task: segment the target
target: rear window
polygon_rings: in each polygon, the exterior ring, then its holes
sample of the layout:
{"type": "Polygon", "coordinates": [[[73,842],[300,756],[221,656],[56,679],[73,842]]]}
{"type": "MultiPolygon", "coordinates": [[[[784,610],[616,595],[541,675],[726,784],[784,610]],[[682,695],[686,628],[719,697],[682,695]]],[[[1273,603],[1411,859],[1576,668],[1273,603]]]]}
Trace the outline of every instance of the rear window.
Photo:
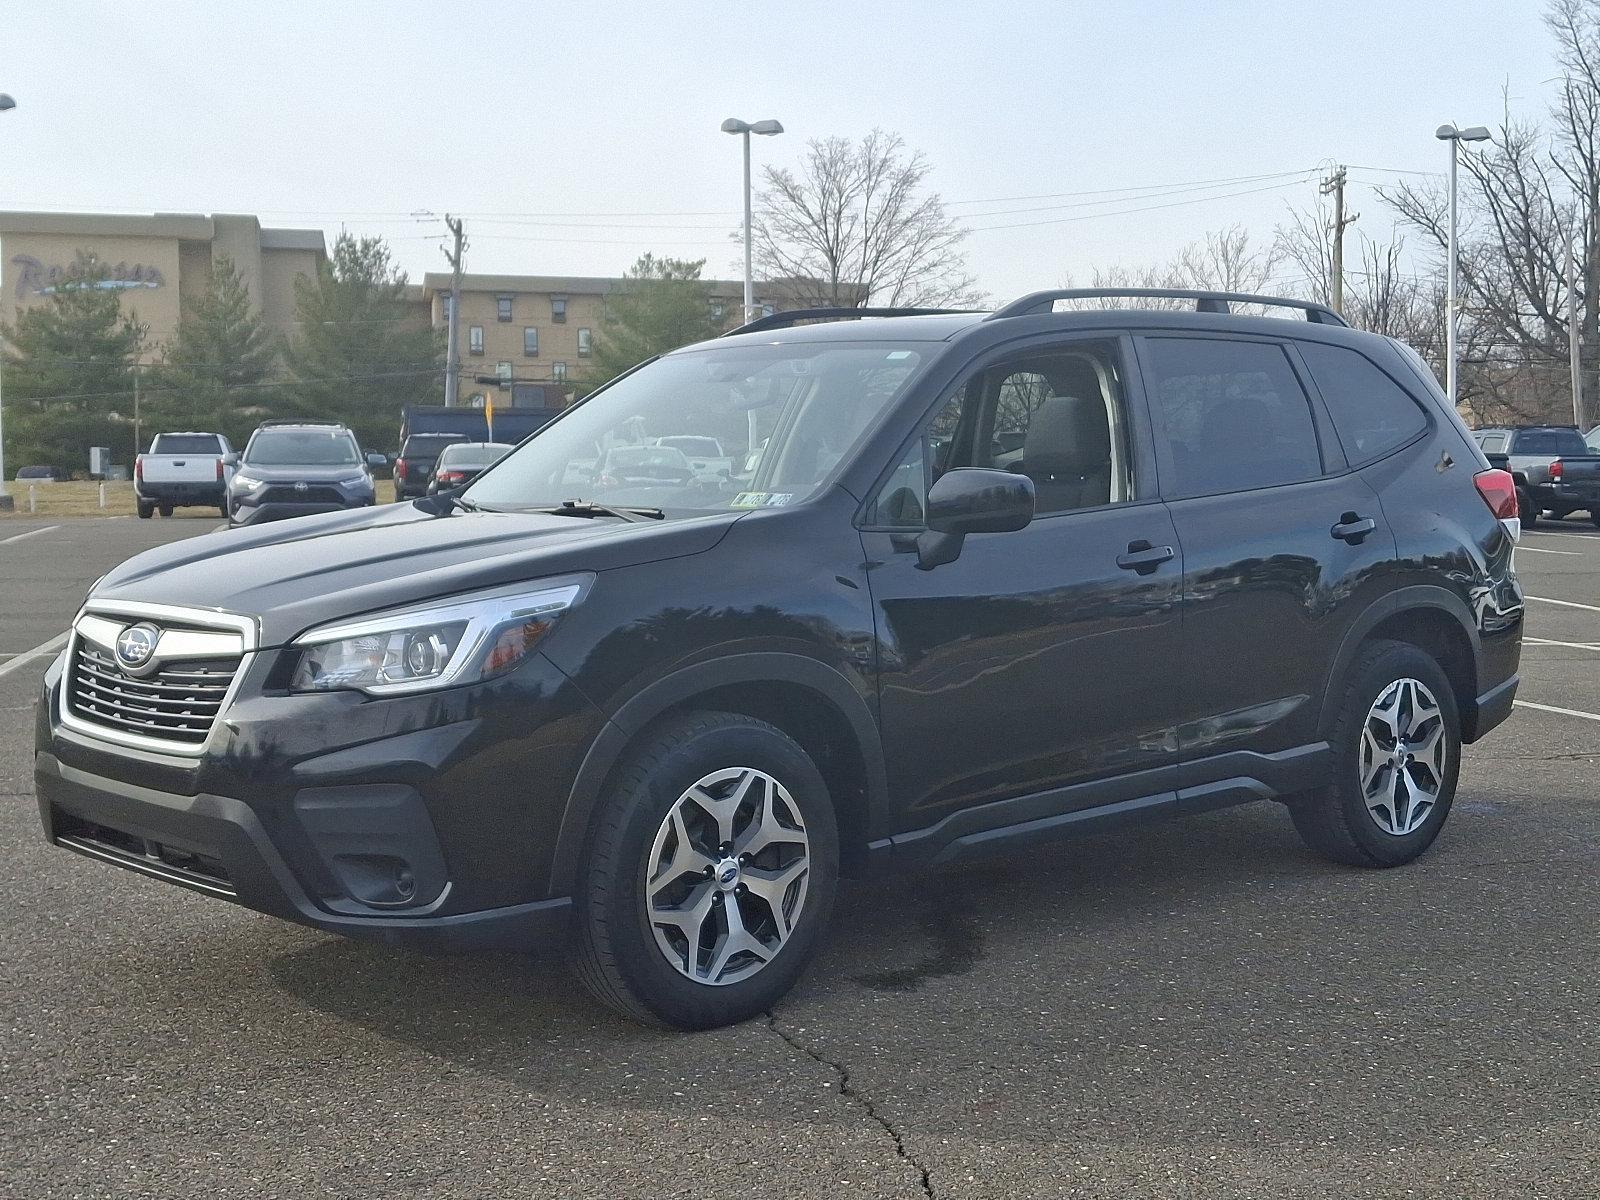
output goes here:
{"type": "Polygon", "coordinates": [[[1305,481],[1322,475],[1320,452],[1308,400],[1282,348],[1276,344],[1218,339],[1152,338],[1148,340],[1152,394],[1158,436],[1165,441],[1167,462],[1161,464],[1163,496],[1174,498],[1218,494],[1305,481]]]}
{"type": "Polygon", "coordinates": [[[160,434],[154,440],[151,453],[169,455],[185,454],[204,455],[215,455],[221,453],[220,439],[217,435],[186,434],[160,434]]]}
{"type": "Polygon", "coordinates": [[[685,454],[700,457],[722,457],[720,444],[714,438],[704,437],[663,437],[658,439],[659,445],[677,450],[685,454]]]}
{"type": "Polygon", "coordinates": [[[473,469],[487,467],[512,449],[511,444],[476,443],[447,445],[439,456],[439,467],[452,467],[473,469]]]}
{"type": "Polygon", "coordinates": [[[1552,428],[1518,431],[1514,437],[1512,453],[1518,455],[1583,456],[1591,452],[1582,435],[1575,429],[1552,428]]]}
{"type": "Polygon", "coordinates": [[[1415,401],[1386,374],[1363,355],[1347,348],[1303,341],[1297,346],[1328,408],[1337,435],[1351,465],[1356,467],[1382,456],[1410,441],[1426,427],[1426,417],[1415,401]]]}
{"type": "Polygon", "coordinates": [[[425,434],[427,435],[413,435],[407,438],[401,450],[401,457],[437,457],[444,447],[463,441],[463,437],[458,435],[425,434]]]}

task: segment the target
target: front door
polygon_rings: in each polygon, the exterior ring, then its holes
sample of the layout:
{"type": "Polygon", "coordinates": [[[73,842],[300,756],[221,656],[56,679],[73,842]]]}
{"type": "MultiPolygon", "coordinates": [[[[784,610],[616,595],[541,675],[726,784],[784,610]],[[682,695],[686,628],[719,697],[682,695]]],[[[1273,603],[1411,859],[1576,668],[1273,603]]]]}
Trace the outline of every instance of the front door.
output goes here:
{"type": "Polygon", "coordinates": [[[1178,619],[1182,564],[1170,516],[1153,493],[1145,416],[1129,406],[1122,343],[1099,340],[1054,341],[976,368],[939,406],[880,486],[863,535],[880,646],[881,725],[899,832],[927,828],[959,809],[996,804],[974,827],[1009,824],[1158,790],[1145,781],[1107,778],[1170,765],[1176,760],[1174,665],[1180,646],[1178,619]],[[996,467],[1027,474],[1036,485],[1037,517],[1023,531],[968,536],[957,560],[924,571],[912,546],[928,487],[945,469],[962,466],[996,467]]]}

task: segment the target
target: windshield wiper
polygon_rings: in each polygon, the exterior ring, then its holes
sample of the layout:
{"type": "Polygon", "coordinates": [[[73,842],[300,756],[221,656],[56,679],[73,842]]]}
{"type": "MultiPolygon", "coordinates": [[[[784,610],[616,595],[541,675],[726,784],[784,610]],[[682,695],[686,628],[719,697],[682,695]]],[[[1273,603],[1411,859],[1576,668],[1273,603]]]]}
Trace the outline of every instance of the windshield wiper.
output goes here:
{"type": "Polygon", "coordinates": [[[588,517],[609,516],[631,522],[663,519],[665,514],[660,508],[640,507],[619,508],[581,499],[564,500],[559,506],[534,508],[524,510],[558,515],[588,517]]]}

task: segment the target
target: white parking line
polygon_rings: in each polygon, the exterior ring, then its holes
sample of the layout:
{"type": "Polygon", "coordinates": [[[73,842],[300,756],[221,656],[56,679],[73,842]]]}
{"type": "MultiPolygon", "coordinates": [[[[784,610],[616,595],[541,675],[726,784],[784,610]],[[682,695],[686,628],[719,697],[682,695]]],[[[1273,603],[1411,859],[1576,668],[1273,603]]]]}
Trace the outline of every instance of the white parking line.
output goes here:
{"type": "Polygon", "coordinates": [[[1524,599],[1561,606],[1600,613],[1600,606],[1537,596],[1525,595],[1524,599]]]}
{"type": "Polygon", "coordinates": [[[1563,551],[1534,547],[1526,545],[1518,545],[1515,550],[1524,552],[1551,554],[1566,556],[1582,556],[1581,552],[1567,551],[1563,551]]]}
{"type": "Polygon", "coordinates": [[[1592,643],[1579,643],[1525,636],[1522,641],[1526,645],[1537,645],[1554,646],[1570,648],[1578,648],[1600,652],[1600,644],[1592,643]]]}
{"type": "Polygon", "coordinates": [[[1514,706],[1560,715],[1568,716],[1600,722],[1600,714],[1547,705],[1515,699],[1514,706]]]}
{"type": "Polygon", "coordinates": [[[50,532],[59,529],[58,525],[35,529],[0,540],[0,545],[5,545],[38,535],[50,532]]]}
{"type": "Polygon", "coordinates": [[[23,652],[10,660],[0,665],[0,678],[30,662],[54,651],[64,644],[68,635],[65,631],[45,643],[23,652]]]}

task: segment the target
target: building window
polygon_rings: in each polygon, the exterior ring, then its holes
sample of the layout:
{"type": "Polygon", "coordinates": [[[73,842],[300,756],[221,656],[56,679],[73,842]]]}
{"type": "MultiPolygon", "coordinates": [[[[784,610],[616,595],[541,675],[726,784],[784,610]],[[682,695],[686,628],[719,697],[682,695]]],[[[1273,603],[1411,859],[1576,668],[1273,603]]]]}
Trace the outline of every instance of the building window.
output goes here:
{"type": "Polygon", "coordinates": [[[613,309],[610,296],[602,297],[602,317],[604,322],[608,324],[616,323],[617,317],[613,309]]]}
{"type": "Polygon", "coordinates": [[[485,407],[485,393],[478,392],[473,394],[469,397],[468,404],[471,408],[481,409],[485,407]]]}
{"type": "Polygon", "coordinates": [[[565,382],[567,379],[567,363],[560,361],[552,362],[552,379],[557,382],[565,382]]]}
{"type": "Polygon", "coordinates": [[[451,293],[447,292],[443,292],[439,294],[439,304],[440,322],[443,324],[448,324],[450,313],[451,297],[451,293]]]}
{"type": "Polygon", "coordinates": [[[590,328],[579,328],[577,332],[577,349],[579,357],[583,358],[590,357],[592,350],[592,337],[590,328]]]}
{"type": "Polygon", "coordinates": [[[567,296],[551,296],[551,318],[554,324],[566,324],[567,310],[567,296]]]}
{"type": "Polygon", "coordinates": [[[537,357],[539,352],[539,330],[535,327],[525,327],[523,331],[523,352],[525,357],[537,357]]]}
{"type": "Polygon", "coordinates": [[[726,308],[723,301],[715,299],[709,302],[710,314],[712,320],[719,323],[725,320],[726,312],[726,308]]]}
{"type": "Polygon", "coordinates": [[[482,355],[484,351],[484,330],[482,326],[474,325],[469,328],[469,352],[474,355],[482,355]]]}
{"type": "Polygon", "coordinates": [[[513,297],[508,295],[497,296],[497,321],[508,324],[513,318],[513,297]]]}
{"type": "Polygon", "coordinates": [[[496,373],[501,387],[509,386],[513,378],[512,363],[508,361],[499,361],[496,365],[496,373]]]}

